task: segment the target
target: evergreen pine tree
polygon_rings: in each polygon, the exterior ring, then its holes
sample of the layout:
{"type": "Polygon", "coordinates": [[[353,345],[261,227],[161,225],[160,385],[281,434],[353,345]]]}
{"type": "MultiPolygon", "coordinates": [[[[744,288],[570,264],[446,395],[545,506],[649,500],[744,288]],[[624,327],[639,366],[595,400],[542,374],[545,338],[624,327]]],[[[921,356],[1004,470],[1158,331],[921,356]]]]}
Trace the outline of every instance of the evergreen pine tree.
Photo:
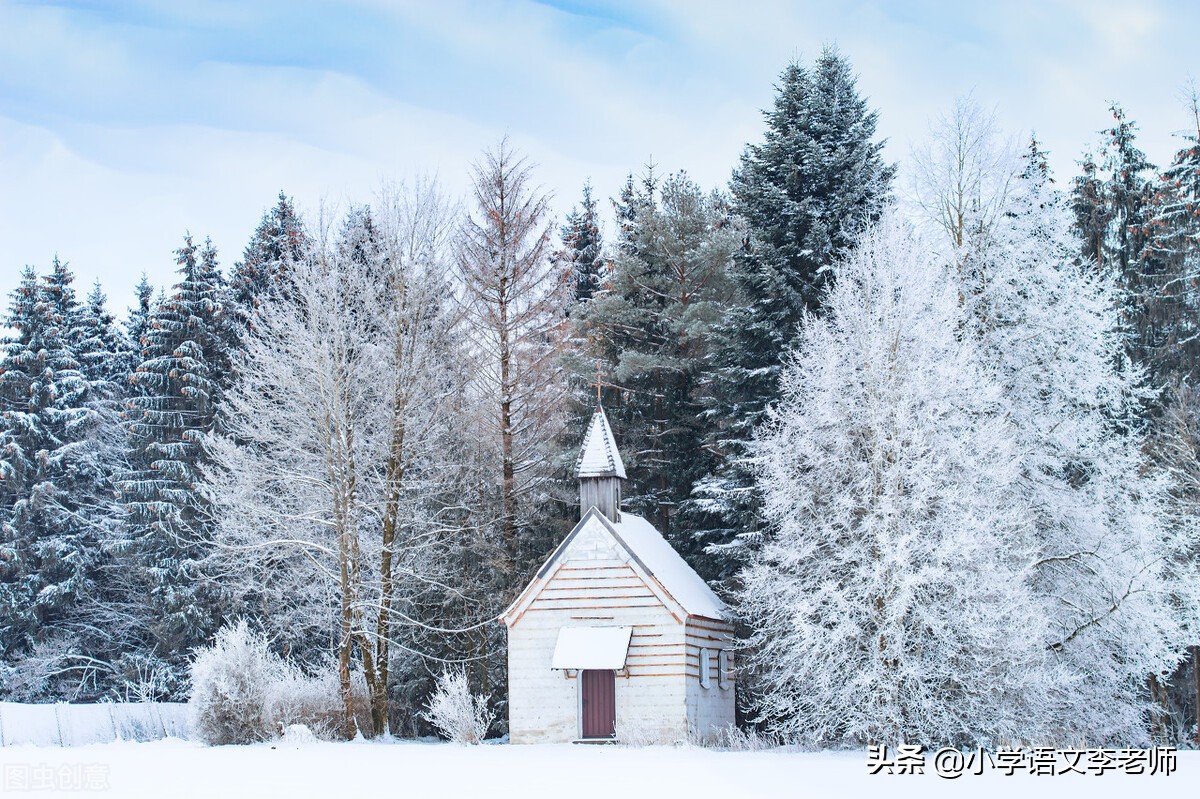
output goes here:
{"type": "Polygon", "coordinates": [[[180,277],[170,296],[155,306],[142,342],[143,359],[133,376],[135,391],[128,414],[130,472],[120,483],[126,513],[127,545],[137,573],[134,585],[140,585],[147,648],[172,667],[179,669],[188,651],[215,628],[215,597],[199,580],[196,563],[203,554],[206,519],[204,503],[197,489],[204,456],[202,437],[213,429],[222,387],[228,376],[228,329],[224,315],[228,301],[211,243],[197,246],[189,235],[176,253],[180,277]]]}
{"type": "Polygon", "coordinates": [[[1108,176],[1100,189],[1107,214],[1102,263],[1117,271],[1129,291],[1140,292],[1140,256],[1146,240],[1146,208],[1151,184],[1146,174],[1155,168],[1136,145],[1136,123],[1127,119],[1121,106],[1115,103],[1109,107],[1114,119],[1114,125],[1103,132],[1106,137],[1103,167],[1108,176]]]}
{"type": "Polygon", "coordinates": [[[265,211],[261,220],[244,251],[242,260],[234,265],[230,281],[230,291],[233,303],[232,311],[245,327],[253,311],[279,282],[281,271],[286,269],[287,263],[302,257],[304,245],[303,224],[295,209],[294,203],[281,189],[275,206],[265,211]]]}
{"type": "Polygon", "coordinates": [[[1115,276],[1122,291],[1123,312],[1131,334],[1129,342],[1130,355],[1140,364],[1147,364],[1160,344],[1153,319],[1158,266],[1142,259],[1147,239],[1147,213],[1151,192],[1151,184],[1147,174],[1153,167],[1136,144],[1136,124],[1127,118],[1120,104],[1113,103],[1110,107],[1114,123],[1102,132],[1104,138],[1101,162],[1097,165],[1088,154],[1081,163],[1082,174],[1074,179],[1071,200],[1075,231],[1082,240],[1082,253],[1086,259],[1094,259],[1102,275],[1115,276]]]}
{"type": "Polygon", "coordinates": [[[74,275],[67,264],[63,262],[56,256],[52,261],[50,272],[42,278],[42,293],[41,302],[46,305],[50,316],[58,327],[65,346],[69,348],[73,354],[77,354],[81,343],[87,334],[85,324],[84,311],[77,298],[74,287],[74,275]]]}
{"type": "Polygon", "coordinates": [[[134,368],[140,363],[146,335],[149,331],[155,305],[154,289],[144,272],[135,289],[137,297],[137,304],[128,310],[126,325],[126,332],[135,356],[134,368]]]}
{"type": "Polygon", "coordinates": [[[1142,303],[1146,318],[1144,323],[1153,333],[1148,354],[1151,377],[1156,386],[1171,385],[1181,380],[1194,384],[1200,376],[1200,250],[1200,122],[1196,122],[1196,131],[1182,136],[1188,144],[1177,152],[1171,164],[1155,183],[1146,211],[1146,244],[1141,254],[1142,271],[1149,286],[1142,303]]]}
{"type": "Polygon", "coordinates": [[[584,184],[581,204],[572,210],[561,229],[563,248],[559,255],[573,288],[573,299],[576,304],[588,301],[596,294],[604,280],[606,270],[603,254],[603,244],[597,211],[597,204],[592,194],[591,182],[584,184]]]}
{"type": "MultiPolygon", "coordinates": [[[[618,246],[627,247],[633,246],[638,200],[638,192],[632,172],[628,176],[617,198],[611,199],[617,223],[618,246]]],[[[647,165],[647,173],[644,184],[655,185],[655,180],[653,174],[654,167],[652,163],[647,165]]]]}
{"type": "MultiPolygon", "coordinates": [[[[607,287],[580,309],[580,338],[590,342],[589,352],[607,364],[608,412],[627,447],[628,480],[624,503],[659,526],[681,550],[693,555],[690,538],[675,538],[674,520],[680,503],[688,498],[692,485],[712,462],[706,450],[702,400],[707,389],[701,376],[731,288],[728,268],[739,238],[730,221],[727,204],[720,195],[705,195],[683,172],[666,178],[659,189],[652,176],[636,189],[631,181],[624,199],[627,223],[607,287]]],[[[594,361],[582,360],[578,384],[595,383],[594,361]]],[[[590,411],[595,398],[584,389],[580,408],[590,411]]]]}
{"type": "Polygon", "coordinates": [[[851,243],[859,226],[878,217],[889,197],[895,168],[882,161],[883,140],[875,140],[877,115],[859,94],[849,62],[835,49],[826,49],[810,69],[794,62],[783,71],[773,108],[765,112],[767,127],[763,142],[747,146],[732,181],[733,211],[745,219],[750,231],[735,262],[734,274],[740,295],[721,332],[721,344],[711,376],[714,398],[707,417],[711,422],[708,447],[722,454],[712,471],[699,485],[686,511],[697,546],[730,544],[757,527],[756,499],[747,466],[742,462],[746,446],[766,407],[779,396],[778,381],[785,354],[798,334],[798,326],[806,313],[820,310],[834,258],[851,243]]]}
{"type": "Polygon", "coordinates": [[[1098,167],[1091,153],[1085,153],[1083,159],[1079,162],[1081,173],[1073,179],[1071,205],[1074,216],[1074,228],[1083,245],[1082,249],[1084,257],[1099,264],[1103,257],[1105,231],[1108,224],[1108,212],[1103,199],[1103,189],[1098,167]]]}
{"type": "Polygon", "coordinates": [[[111,397],[123,396],[134,367],[134,345],[107,307],[107,299],[100,284],[97,280],[92,290],[87,296],[81,309],[80,340],[78,346],[81,367],[88,381],[105,383],[105,393],[111,397]]]}
{"type": "Polygon", "coordinates": [[[0,547],[0,653],[10,655],[60,632],[78,598],[88,590],[95,550],[95,531],[88,523],[90,484],[99,478],[94,451],[89,442],[97,417],[91,405],[91,386],[83,374],[69,338],[78,334],[79,313],[71,285],[74,275],[56,258],[51,271],[40,285],[35,270],[27,268],[15,293],[6,324],[15,334],[7,340],[0,376],[0,547]]]}

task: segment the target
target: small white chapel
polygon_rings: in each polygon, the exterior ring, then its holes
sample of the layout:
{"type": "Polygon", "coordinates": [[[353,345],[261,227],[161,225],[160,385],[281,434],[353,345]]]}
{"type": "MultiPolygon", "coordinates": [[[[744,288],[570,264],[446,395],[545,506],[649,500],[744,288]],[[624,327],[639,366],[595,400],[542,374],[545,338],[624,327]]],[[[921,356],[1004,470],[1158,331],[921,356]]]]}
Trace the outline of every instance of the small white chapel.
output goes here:
{"type": "Polygon", "coordinates": [[[733,630],[725,605],[648,521],[620,510],[624,466],[604,410],[598,406],[589,425],[574,472],[579,482],[581,519],[501,617],[508,630],[509,724],[511,743],[614,741],[623,737],[665,741],[710,735],[734,723],[733,630]]]}

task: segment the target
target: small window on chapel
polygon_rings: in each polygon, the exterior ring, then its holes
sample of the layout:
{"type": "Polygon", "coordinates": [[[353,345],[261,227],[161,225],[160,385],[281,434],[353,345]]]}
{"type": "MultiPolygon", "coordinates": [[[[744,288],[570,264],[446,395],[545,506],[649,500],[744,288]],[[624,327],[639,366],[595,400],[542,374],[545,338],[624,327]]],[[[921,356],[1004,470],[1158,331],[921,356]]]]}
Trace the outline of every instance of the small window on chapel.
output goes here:
{"type": "Polygon", "coordinates": [[[701,686],[705,688],[711,687],[711,678],[710,674],[711,666],[710,650],[706,648],[700,648],[699,653],[699,681],[701,686]]]}
{"type": "Polygon", "coordinates": [[[731,678],[729,662],[729,654],[727,650],[722,649],[718,651],[718,683],[720,688],[727,688],[730,686],[731,678]]]}

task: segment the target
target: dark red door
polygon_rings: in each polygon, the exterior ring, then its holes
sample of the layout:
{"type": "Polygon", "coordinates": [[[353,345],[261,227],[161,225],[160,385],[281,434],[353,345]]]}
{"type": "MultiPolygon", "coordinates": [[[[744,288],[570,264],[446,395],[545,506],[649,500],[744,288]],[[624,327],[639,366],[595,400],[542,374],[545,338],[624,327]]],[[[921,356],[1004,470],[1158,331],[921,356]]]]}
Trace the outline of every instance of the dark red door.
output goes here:
{"type": "Polygon", "coordinates": [[[615,733],[615,673],[611,670],[583,670],[581,674],[582,686],[582,737],[586,739],[593,738],[613,738],[615,733]]]}

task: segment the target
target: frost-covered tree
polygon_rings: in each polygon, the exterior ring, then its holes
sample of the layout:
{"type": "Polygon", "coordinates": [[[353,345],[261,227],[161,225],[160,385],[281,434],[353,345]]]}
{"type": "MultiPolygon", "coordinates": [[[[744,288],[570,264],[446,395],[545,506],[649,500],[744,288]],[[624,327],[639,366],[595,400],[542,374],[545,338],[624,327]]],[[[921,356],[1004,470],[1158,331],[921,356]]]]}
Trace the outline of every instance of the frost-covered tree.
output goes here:
{"type": "MultiPolygon", "coordinates": [[[[1182,383],[1171,388],[1171,400],[1154,426],[1151,452],[1168,476],[1167,518],[1169,523],[1190,531],[1196,537],[1200,510],[1200,392],[1193,385],[1182,383]]],[[[1159,732],[1164,740],[1178,742],[1190,738],[1200,746],[1200,728],[1197,724],[1200,707],[1200,646],[1194,643],[1200,636],[1193,628],[1190,637],[1190,656],[1179,663],[1174,673],[1165,685],[1160,683],[1156,703],[1163,709],[1157,717],[1159,732]]],[[[1196,559],[1198,547],[1194,536],[1190,559],[1196,559]]]]}
{"type": "Polygon", "coordinates": [[[281,293],[258,310],[237,377],[222,405],[221,434],[207,440],[212,456],[205,487],[217,522],[208,572],[219,575],[246,613],[256,615],[266,631],[288,642],[289,655],[309,669],[321,669],[328,654],[336,659],[342,699],[341,733],[351,737],[357,728],[351,701],[352,672],[361,673],[369,691],[372,735],[387,732],[392,692],[411,702],[407,684],[397,687],[397,678],[418,681],[423,657],[457,656],[445,642],[429,647],[430,631],[459,629],[461,615],[490,618],[492,604],[477,598],[499,549],[473,561],[462,551],[482,552],[474,538],[481,525],[468,509],[483,486],[463,478],[483,473],[470,467],[478,410],[464,405],[471,373],[455,335],[457,306],[447,270],[448,240],[458,219],[432,183],[383,193],[371,208],[351,208],[336,235],[324,226],[306,238],[304,258],[290,263],[281,278],[281,293]]]}
{"type": "Polygon", "coordinates": [[[881,742],[964,743],[1035,739],[1043,732],[1046,685],[1043,621],[1034,594],[1026,583],[1029,514],[1021,500],[1014,425],[1007,419],[1001,389],[971,341],[958,335],[962,315],[952,274],[930,256],[930,247],[893,215],[865,232],[854,252],[839,263],[824,317],[806,316],[795,351],[782,376],[783,396],[759,434],[755,461],[769,530],[741,574],[741,616],[753,627],[749,660],[758,677],[762,716],[783,734],[822,743],[881,742]]]}
{"type": "MultiPolygon", "coordinates": [[[[268,616],[290,617],[289,611],[332,593],[333,606],[318,604],[319,615],[337,619],[337,628],[319,630],[335,636],[343,708],[342,733],[352,738],[356,731],[351,694],[352,653],[355,649],[356,615],[361,613],[363,556],[360,537],[364,529],[379,524],[368,497],[378,493],[370,468],[386,425],[386,405],[371,375],[381,355],[377,340],[363,332],[375,325],[375,294],[382,290],[334,250],[319,245],[291,265],[287,276],[301,292],[286,302],[270,303],[259,310],[239,376],[223,405],[224,437],[210,442],[213,460],[206,497],[211,498],[218,523],[216,544],[237,556],[268,616]],[[280,542],[289,542],[315,566],[276,552],[280,542]]],[[[325,624],[303,616],[289,619],[293,624],[325,624]]]]}
{"type": "Polygon", "coordinates": [[[944,234],[955,248],[961,249],[973,238],[992,226],[1004,212],[1016,161],[1016,152],[1012,143],[1001,136],[994,113],[985,112],[971,96],[956,99],[951,113],[938,118],[931,128],[927,143],[914,151],[912,196],[925,218],[944,234]]]}
{"type": "Polygon", "coordinates": [[[851,65],[836,49],[826,49],[811,67],[792,62],[781,74],[773,107],[763,112],[768,126],[761,142],[747,146],[731,182],[732,210],[744,219],[749,230],[733,269],[738,293],[719,340],[719,351],[711,371],[714,399],[708,411],[710,448],[720,456],[711,474],[698,485],[692,530],[700,543],[728,544],[757,526],[756,501],[749,472],[742,463],[743,449],[767,406],[779,396],[778,382],[784,354],[797,337],[797,327],[806,312],[820,310],[832,272],[829,266],[863,223],[878,217],[889,196],[895,169],[881,158],[884,141],[876,138],[877,115],[859,93],[851,65]]]}
{"type": "Polygon", "coordinates": [[[1064,675],[1052,698],[1052,733],[1061,740],[1132,741],[1145,738],[1144,704],[1146,677],[1172,670],[1195,606],[1194,578],[1184,561],[1189,549],[1186,529],[1166,522],[1163,486],[1142,457],[1143,436],[1137,413],[1142,396],[1141,373],[1126,359],[1115,276],[1096,272],[1094,265],[1080,260],[1068,200],[1053,188],[1040,150],[1034,141],[1001,216],[986,234],[971,239],[962,258],[969,268],[956,271],[968,326],[1002,387],[1007,413],[1016,425],[1022,498],[1033,515],[1031,582],[1047,621],[1045,645],[1064,675]]]}

